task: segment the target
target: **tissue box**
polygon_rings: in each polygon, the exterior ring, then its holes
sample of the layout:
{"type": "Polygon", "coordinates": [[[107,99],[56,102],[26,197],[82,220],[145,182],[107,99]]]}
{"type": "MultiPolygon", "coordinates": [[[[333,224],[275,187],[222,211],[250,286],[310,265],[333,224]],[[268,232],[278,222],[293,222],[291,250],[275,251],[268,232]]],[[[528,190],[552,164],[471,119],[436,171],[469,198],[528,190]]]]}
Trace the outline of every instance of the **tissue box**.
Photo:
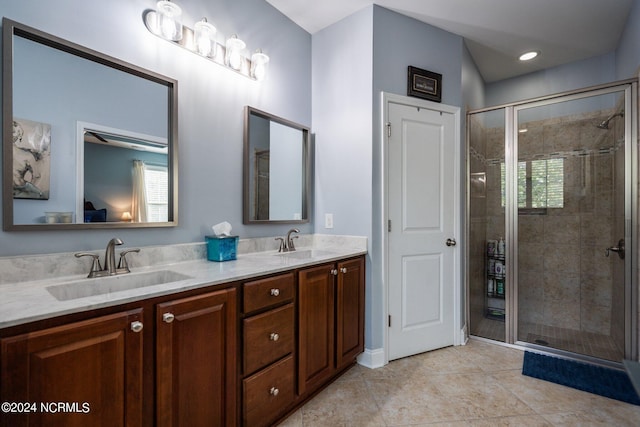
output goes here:
{"type": "Polygon", "coordinates": [[[223,262],[221,261],[235,260],[237,253],[238,236],[205,236],[207,248],[207,259],[210,261],[223,262]]]}

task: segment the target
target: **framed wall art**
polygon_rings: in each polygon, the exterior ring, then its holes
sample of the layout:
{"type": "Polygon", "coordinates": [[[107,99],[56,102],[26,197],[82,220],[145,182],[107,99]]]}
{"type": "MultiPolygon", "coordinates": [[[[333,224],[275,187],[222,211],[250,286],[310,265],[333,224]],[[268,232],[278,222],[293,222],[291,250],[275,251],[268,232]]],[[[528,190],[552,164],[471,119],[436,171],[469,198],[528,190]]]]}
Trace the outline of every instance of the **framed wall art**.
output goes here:
{"type": "Polygon", "coordinates": [[[442,75],[437,73],[411,66],[408,66],[408,84],[407,95],[421,98],[437,102],[441,102],[442,92],[442,75]]]}

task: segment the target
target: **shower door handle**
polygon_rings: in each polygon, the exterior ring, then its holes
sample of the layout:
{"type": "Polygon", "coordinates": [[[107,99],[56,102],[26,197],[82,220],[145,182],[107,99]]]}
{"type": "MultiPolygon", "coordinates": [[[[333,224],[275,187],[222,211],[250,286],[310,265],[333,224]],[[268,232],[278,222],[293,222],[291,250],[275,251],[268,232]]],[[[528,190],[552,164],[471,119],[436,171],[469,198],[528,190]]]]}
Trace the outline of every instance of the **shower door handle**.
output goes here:
{"type": "Polygon", "coordinates": [[[618,246],[614,246],[610,247],[605,250],[605,256],[609,257],[611,251],[616,252],[617,252],[620,259],[624,259],[625,257],[625,250],[624,243],[625,245],[624,239],[620,239],[618,243],[618,246]]]}

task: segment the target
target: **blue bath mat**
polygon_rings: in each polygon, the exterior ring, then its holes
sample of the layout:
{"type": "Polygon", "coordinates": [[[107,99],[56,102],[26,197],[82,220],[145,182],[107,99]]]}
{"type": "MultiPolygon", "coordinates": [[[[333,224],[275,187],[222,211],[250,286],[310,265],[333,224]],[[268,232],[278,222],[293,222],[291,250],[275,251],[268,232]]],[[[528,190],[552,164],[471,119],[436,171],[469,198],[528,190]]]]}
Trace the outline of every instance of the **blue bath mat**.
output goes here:
{"type": "Polygon", "coordinates": [[[640,400],[626,372],[610,368],[530,352],[525,350],[522,374],[563,385],[640,406],[640,400]]]}

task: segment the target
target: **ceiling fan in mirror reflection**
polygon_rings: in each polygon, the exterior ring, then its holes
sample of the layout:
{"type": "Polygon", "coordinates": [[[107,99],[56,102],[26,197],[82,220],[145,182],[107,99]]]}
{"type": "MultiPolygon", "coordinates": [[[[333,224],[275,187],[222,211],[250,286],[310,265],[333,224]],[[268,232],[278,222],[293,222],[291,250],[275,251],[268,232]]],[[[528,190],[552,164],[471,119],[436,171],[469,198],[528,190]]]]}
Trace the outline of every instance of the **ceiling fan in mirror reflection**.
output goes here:
{"type": "Polygon", "coordinates": [[[175,3],[165,0],[158,1],[155,10],[146,10],[143,17],[146,28],[153,34],[163,39],[176,44],[192,52],[228,69],[235,71],[253,80],[260,81],[265,79],[270,58],[259,49],[254,52],[250,58],[245,55],[246,43],[235,34],[226,39],[224,45],[216,40],[217,29],[205,18],[195,23],[193,29],[183,25],[181,21],[182,9],[175,3]]]}

